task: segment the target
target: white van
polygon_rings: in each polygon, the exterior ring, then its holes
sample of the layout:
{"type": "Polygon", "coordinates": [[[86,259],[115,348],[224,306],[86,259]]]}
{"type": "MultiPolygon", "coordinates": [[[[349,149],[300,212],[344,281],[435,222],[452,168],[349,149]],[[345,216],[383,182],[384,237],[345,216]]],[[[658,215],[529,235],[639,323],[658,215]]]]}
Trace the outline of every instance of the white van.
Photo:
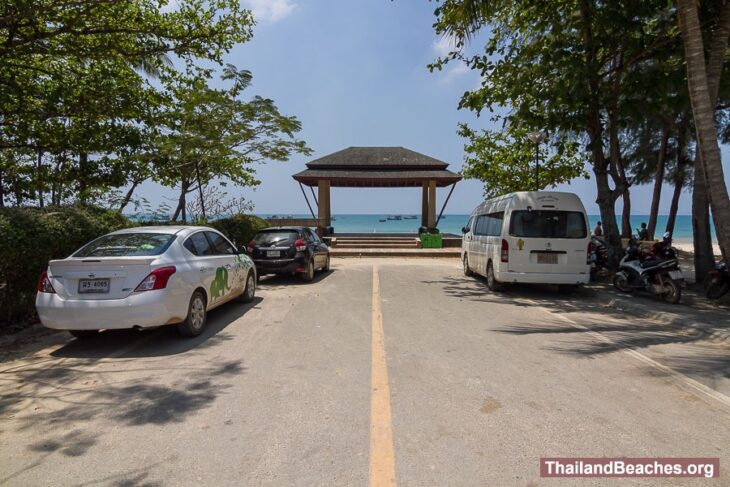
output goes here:
{"type": "Polygon", "coordinates": [[[590,282],[590,236],[585,208],[577,195],[563,192],[530,191],[513,193],[485,201],[473,211],[467,225],[462,229],[464,233],[461,254],[465,275],[479,274],[485,276],[490,290],[498,290],[503,283],[534,283],[573,286],[590,282]]]}

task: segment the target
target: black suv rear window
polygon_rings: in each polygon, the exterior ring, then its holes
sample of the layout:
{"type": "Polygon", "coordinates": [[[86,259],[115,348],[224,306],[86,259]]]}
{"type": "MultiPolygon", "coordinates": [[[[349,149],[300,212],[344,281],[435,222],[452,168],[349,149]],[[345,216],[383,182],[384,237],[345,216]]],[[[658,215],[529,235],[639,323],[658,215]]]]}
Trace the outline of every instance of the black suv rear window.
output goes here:
{"type": "Polygon", "coordinates": [[[140,233],[123,233],[103,236],[91,242],[76,252],[72,257],[111,257],[134,256],[152,256],[162,254],[170,245],[177,236],[170,234],[140,233]]]}
{"type": "Polygon", "coordinates": [[[275,246],[282,246],[293,245],[295,241],[301,237],[299,233],[295,230],[272,230],[260,232],[253,238],[257,246],[262,246],[266,247],[275,246]]]}

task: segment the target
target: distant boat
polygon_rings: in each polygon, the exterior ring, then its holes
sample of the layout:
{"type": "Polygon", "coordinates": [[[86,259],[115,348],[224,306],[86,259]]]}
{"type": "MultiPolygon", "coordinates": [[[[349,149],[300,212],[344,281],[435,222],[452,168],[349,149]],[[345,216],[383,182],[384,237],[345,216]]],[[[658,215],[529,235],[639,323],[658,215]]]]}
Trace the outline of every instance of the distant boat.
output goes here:
{"type": "Polygon", "coordinates": [[[379,219],[379,222],[385,222],[388,220],[384,219],[379,219]]]}
{"type": "Polygon", "coordinates": [[[292,215],[287,215],[283,218],[289,219],[293,219],[295,217],[292,215]]]}
{"type": "Polygon", "coordinates": [[[386,218],[389,220],[398,220],[396,221],[402,220],[402,216],[400,215],[396,215],[394,216],[390,216],[386,218]]]}
{"type": "Polygon", "coordinates": [[[419,218],[415,215],[411,215],[409,216],[405,216],[404,219],[415,219],[419,218]]]}
{"type": "Polygon", "coordinates": [[[336,221],[337,220],[336,217],[332,216],[331,219],[331,221],[336,221]]]}
{"type": "Polygon", "coordinates": [[[268,218],[273,219],[277,219],[281,218],[277,215],[275,214],[273,215],[272,215],[268,218]]]}

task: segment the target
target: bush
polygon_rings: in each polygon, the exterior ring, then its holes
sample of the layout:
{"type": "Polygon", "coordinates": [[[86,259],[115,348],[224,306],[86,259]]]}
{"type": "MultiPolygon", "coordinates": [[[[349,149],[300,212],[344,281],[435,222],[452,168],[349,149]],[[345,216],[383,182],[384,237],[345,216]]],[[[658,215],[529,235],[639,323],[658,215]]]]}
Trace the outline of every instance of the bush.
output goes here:
{"type": "Polygon", "coordinates": [[[218,230],[226,236],[238,246],[244,246],[251,241],[258,231],[269,226],[266,221],[258,217],[251,215],[238,214],[233,216],[220,219],[209,223],[208,225],[218,230]]]}
{"type": "Polygon", "coordinates": [[[27,322],[35,313],[34,303],[38,279],[51,259],[65,258],[89,241],[109,232],[133,225],[128,219],[116,212],[89,207],[51,207],[43,209],[31,208],[0,208],[0,331],[9,327],[15,323],[27,322]]]}

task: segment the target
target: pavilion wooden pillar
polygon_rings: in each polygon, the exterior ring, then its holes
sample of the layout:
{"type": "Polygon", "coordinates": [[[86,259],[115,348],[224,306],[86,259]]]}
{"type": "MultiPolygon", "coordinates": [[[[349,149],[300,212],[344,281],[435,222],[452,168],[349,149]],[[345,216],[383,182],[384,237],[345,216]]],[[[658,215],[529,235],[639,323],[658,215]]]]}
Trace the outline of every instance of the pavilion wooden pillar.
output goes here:
{"type": "Polygon", "coordinates": [[[434,228],[436,224],[436,181],[432,180],[428,182],[428,221],[427,228],[434,228]]]}
{"type": "Polygon", "coordinates": [[[326,228],[331,226],[330,188],[330,180],[318,180],[318,218],[322,226],[326,228]]]}
{"type": "Polygon", "coordinates": [[[421,227],[428,227],[428,211],[429,207],[428,200],[428,182],[424,181],[422,184],[422,199],[421,222],[421,227]]]}

